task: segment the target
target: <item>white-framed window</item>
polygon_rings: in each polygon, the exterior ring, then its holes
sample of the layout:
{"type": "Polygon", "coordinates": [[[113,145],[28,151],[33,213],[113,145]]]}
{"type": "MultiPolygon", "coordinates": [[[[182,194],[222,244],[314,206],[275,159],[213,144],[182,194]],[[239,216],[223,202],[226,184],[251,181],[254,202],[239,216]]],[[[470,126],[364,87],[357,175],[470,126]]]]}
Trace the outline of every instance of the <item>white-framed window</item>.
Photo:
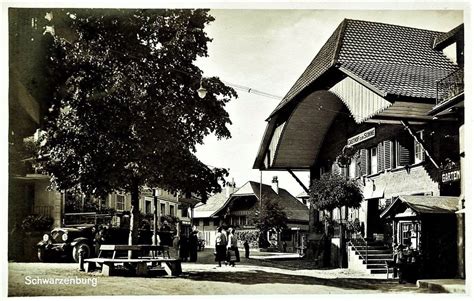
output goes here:
{"type": "Polygon", "coordinates": [[[116,210],[121,211],[125,210],[124,205],[125,207],[125,196],[123,195],[116,195],[116,210]]]}
{"type": "MultiPolygon", "coordinates": [[[[425,157],[424,150],[421,144],[415,140],[414,143],[414,151],[415,163],[417,163],[421,162],[425,160],[425,157]]],[[[424,137],[423,138],[424,134],[423,130],[417,132],[417,136],[423,141],[424,137]]]]}
{"type": "Polygon", "coordinates": [[[166,215],[166,204],[164,203],[160,203],[160,214],[162,215],[166,215]]]}
{"type": "Polygon", "coordinates": [[[352,178],[356,178],[356,158],[352,158],[351,161],[350,165],[349,166],[349,178],[354,179],[352,178]]]}
{"type": "Polygon", "coordinates": [[[404,245],[408,245],[410,242],[412,248],[417,249],[419,248],[421,232],[421,223],[417,221],[403,221],[399,223],[399,242],[403,244],[404,245]]]}
{"type": "Polygon", "coordinates": [[[170,205],[170,216],[175,216],[175,209],[174,211],[175,207],[174,205],[170,205]]]}
{"type": "Polygon", "coordinates": [[[370,150],[370,174],[374,174],[377,173],[378,160],[377,155],[377,147],[372,147],[370,150]]]}

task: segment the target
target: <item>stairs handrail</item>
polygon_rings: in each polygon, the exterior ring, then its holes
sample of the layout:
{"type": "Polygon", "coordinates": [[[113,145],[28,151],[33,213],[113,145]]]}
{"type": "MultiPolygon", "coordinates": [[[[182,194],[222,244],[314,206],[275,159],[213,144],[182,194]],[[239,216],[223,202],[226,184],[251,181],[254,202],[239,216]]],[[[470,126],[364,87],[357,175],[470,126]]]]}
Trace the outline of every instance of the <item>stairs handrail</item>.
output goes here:
{"type": "Polygon", "coordinates": [[[365,263],[368,264],[368,244],[364,237],[359,233],[354,233],[356,237],[354,240],[351,236],[351,238],[349,241],[354,248],[357,254],[362,257],[365,258],[365,263]],[[362,242],[362,244],[365,248],[365,256],[359,252],[359,251],[355,245],[353,240],[357,241],[362,242]]]}

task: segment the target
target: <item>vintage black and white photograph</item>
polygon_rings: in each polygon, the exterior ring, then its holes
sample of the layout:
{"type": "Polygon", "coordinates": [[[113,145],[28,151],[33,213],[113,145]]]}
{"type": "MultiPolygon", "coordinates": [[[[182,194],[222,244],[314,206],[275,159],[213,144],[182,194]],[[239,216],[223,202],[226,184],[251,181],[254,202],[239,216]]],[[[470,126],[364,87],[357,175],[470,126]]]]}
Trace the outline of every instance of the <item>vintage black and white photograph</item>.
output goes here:
{"type": "Polygon", "coordinates": [[[469,251],[466,245],[466,211],[469,203],[465,142],[464,80],[465,44],[470,46],[469,2],[398,3],[361,3],[331,4],[326,2],[243,4],[228,6],[221,2],[198,3],[111,3],[44,3],[7,1],[3,6],[4,28],[4,92],[6,168],[2,213],[6,229],[2,229],[5,297],[69,296],[125,296],[288,295],[390,294],[469,296],[469,251]]]}

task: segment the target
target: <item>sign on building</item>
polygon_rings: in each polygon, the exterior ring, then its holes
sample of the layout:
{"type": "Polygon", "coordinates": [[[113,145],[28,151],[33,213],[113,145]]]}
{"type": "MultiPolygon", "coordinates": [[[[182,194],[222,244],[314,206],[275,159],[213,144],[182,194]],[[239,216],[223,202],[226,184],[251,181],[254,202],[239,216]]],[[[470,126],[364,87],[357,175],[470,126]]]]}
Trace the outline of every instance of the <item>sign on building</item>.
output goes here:
{"type": "Polygon", "coordinates": [[[362,142],[372,138],[375,137],[375,127],[356,135],[352,137],[347,140],[347,145],[350,146],[355,145],[362,142]]]}
{"type": "Polygon", "coordinates": [[[447,183],[452,182],[459,181],[461,177],[460,171],[458,168],[457,170],[453,170],[447,171],[442,172],[441,179],[442,179],[442,183],[447,183]]]}

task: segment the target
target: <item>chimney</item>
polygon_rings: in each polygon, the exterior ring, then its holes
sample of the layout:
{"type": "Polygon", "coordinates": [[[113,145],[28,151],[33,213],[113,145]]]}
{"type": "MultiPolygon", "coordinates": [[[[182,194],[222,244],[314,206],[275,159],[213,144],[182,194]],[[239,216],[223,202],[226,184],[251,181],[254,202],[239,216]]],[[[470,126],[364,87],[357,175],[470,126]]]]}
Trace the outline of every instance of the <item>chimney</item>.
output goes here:
{"type": "Polygon", "coordinates": [[[272,180],[272,189],[276,192],[274,193],[279,194],[278,178],[277,176],[274,176],[272,180]]]}
{"type": "Polygon", "coordinates": [[[235,191],[235,183],[233,178],[231,182],[227,182],[226,185],[225,190],[226,194],[226,198],[229,198],[235,191]]]}

